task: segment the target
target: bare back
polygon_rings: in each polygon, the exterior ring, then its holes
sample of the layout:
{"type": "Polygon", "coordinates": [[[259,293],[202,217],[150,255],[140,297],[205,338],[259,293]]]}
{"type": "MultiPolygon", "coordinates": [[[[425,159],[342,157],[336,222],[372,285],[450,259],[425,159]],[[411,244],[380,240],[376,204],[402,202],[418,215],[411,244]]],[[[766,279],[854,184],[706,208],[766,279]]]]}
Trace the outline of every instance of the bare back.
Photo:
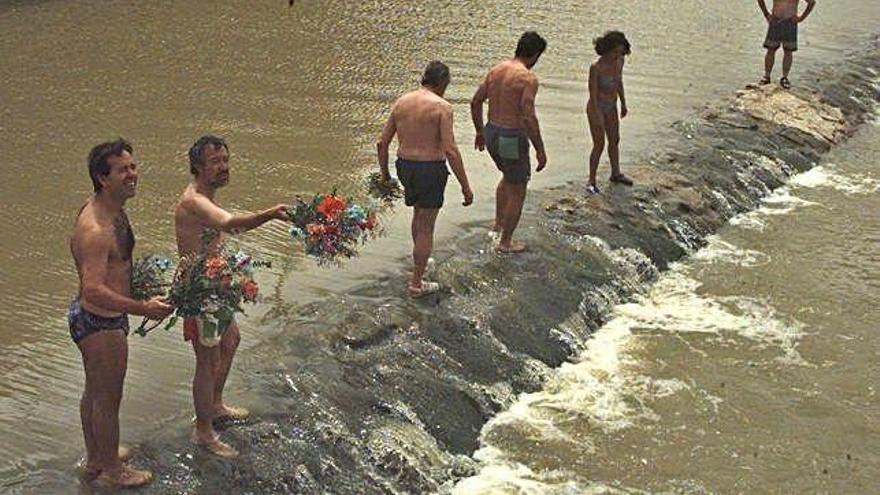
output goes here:
{"type": "Polygon", "coordinates": [[[396,127],[398,142],[398,157],[409,160],[420,161],[444,161],[445,157],[441,130],[443,114],[451,110],[451,105],[441,97],[431,91],[422,88],[405,94],[396,101],[392,109],[392,118],[396,127]]]}
{"type": "MultiPolygon", "coordinates": [[[[175,229],[178,252],[180,257],[195,253],[200,253],[203,248],[202,236],[209,227],[196,212],[195,201],[213,201],[197,191],[194,186],[190,183],[181,195],[175,208],[175,229]]],[[[214,243],[214,247],[222,240],[222,233],[214,243]]]]}
{"type": "Polygon", "coordinates": [[[535,75],[521,63],[515,60],[508,60],[497,65],[491,69],[486,77],[486,87],[489,104],[488,113],[488,121],[497,126],[507,128],[523,128],[526,116],[523,106],[523,94],[526,88],[537,80],[535,75]]]}
{"type": "Polygon", "coordinates": [[[787,19],[795,17],[797,15],[798,5],[801,0],[773,0],[772,15],[778,19],[787,19]]]}
{"type": "Polygon", "coordinates": [[[94,200],[90,199],[79,212],[70,241],[70,248],[76,267],[80,283],[79,300],[81,306],[88,311],[100,316],[115,317],[121,313],[108,310],[87,299],[83,293],[83,280],[87,270],[91,274],[97,273],[102,279],[103,284],[114,292],[125,296],[129,296],[132,264],[132,256],[135,240],[126,212],[121,211],[114,217],[104,213],[94,204],[94,200]]]}

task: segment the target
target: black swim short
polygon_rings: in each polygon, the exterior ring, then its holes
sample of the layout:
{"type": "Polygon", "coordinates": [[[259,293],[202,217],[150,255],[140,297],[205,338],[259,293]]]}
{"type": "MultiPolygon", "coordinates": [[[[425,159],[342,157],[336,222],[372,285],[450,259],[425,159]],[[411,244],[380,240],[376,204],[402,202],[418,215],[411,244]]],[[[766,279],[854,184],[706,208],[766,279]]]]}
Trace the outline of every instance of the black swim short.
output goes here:
{"type": "Polygon", "coordinates": [[[398,158],[396,162],[397,178],[404,188],[405,204],[409,206],[414,206],[419,208],[438,209],[443,206],[445,189],[449,174],[445,161],[415,161],[398,158]]]}
{"type": "Polygon", "coordinates": [[[124,330],[126,337],[129,332],[129,323],[127,315],[124,314],[116,317],[105,317],[94,314],[81,307],[78,301],[75,300],[71,302],[68,313],[69,332],[72,339],[77,344],[87,337],[98,332],[108,330],[124,330]]]}
{"type": "Polygon", "coordinates": [[[771,18],[768,29],[767,35],[763,47],[774,50],[782,46],[785,51],[797,52],[798,46],[798,24],[792,19],[781,19],[771,18]]]}
{"type": "Polygon", "coordinates": [[[526,184],[530,179],[531,173],[529,151],[530,147],[527,135],[522,129],[512,129],[499,127],[489,122],[485,127],[484,134],[486,146],[497,168],[502,172],[505,181],[514,184],[526,184]]]}

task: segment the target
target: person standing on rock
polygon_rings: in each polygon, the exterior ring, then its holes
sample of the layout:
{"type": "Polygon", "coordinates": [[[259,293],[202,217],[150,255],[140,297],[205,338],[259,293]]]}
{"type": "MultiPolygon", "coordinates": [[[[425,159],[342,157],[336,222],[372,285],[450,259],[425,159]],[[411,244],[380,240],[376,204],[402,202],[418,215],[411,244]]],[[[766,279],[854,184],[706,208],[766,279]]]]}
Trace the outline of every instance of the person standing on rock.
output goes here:
{"type": "Polygon", "coordinates": [[[471,105],[471,115],[476,132],[475,147],[479,152],[487,148],[492,159],[503,175],[496,189],[496,213],[493,231],[500,234],[500,239],[494,250],[500,253],[523,253],[527,248],[525,243],[511,240],[519,222],[531,173],[529,151],[529,141],[535,146],[537,162],[536,173],[545,169],[547,159],[538,121],[535,111],[535,100],[539,85],[536,75],[531,71],[546,48],[546,41],[534,31],[523,33],[519,41],[513,58],[497,64],[490,70],[472,98],[471,105]],[[489,101],[488,124],[483,125],[483,102],[489,101]]]}
{"type": "Polygon", "coordinates": [[[85,370],[85,389],[79,406],[86,449],[85,475],[103,488],[131,488],[152,482],[152,473],[133,469],[124,464],[119,443],[119,410],[127,368],[129,323],[127,314],[141,315],[151,319],[161,320],[172,312],[174,308],[157,297],[144,302],[129,298],[135,238],[124,209],[125,202],[135,195],[138,177],[137,168],[132,156],[133,148],[127,141],[121,139],[96,145],[89,154],[88,169],[95,193],[79,211],[70,241],[70,249],[79,278],[79,293],[68,309],[69,334],[80,350],[85,370]]]}
{"type": "MultiPolygon", "coordinates": [[[[189,151],[189,164],[193,180],[182,193],[175,208],[175,224],[177,245],[181,258],[200,252],[203,248],[203,236],[208,229],[223,233],[238,233],[256,228],[271,220],[287,220],[287,206],[280,204],[260,212],[232,214],[219,206],[214,200],[217,190],[227,185],[230,177],[228,146],[222,138],[208,135],[202,137],[193,144],[189,151]]],[[[221,457],[232,458],[238,456],[238,452],[232,447],[221,441],[213,426],[214,422],[245,420],[250,414],[245,408],[230,407],[223,401],[223,392],[233,359],[240,341],[239,326],[233,321],[216,345],[201,338],[201,324],[197,318],[187,318],[184,323],[184,340],[191,341],[196,358],[196,368],[192,386],[196,423],[191,439],[193,443],[202,446],[211,453],[221,457]]],[[[219,235],[213,242],[217,245],[223,240],[219,235]]]]}
{"type": "Polygon", "coordinates": [[[802,15],[798,15],[798,6],[801,0],[773,0],[772,12],[768,10],[765,0],[758,0],[758,4],[769,25],[764,45],[767,50],[765,57],[765,74],[760,83],[765,85],[771,83],[771,75],[775,62],[776,53],[781,45],[784,51],[783,66],[783,74],[779,85],[788,90],[791,86],[789,76],[793,61],[793,54],[798,48],[798,25],[806,19],[815,7],[816,0],[802,0],[808,5],[802,15]]]}
{"type": "Polygon", "coordinates": [[[397,177],[404,188],[405,204],[413,208],[412,229],[414,268],[407,289],[410,297],[418,298],[439,290],[439,284],[422,280],[432,251],[435,222],[439,212],[444,203],[444,193],[449,173],[446,164],[447,159],[460,185],[465,207],[473,203],[473,196],[459,150],[455,141],[453,129],[453,107],[443,96],[450,81],[449,67],[438,61],[432,61],[425,67],[420,88],[403,95],[395,101],[377,144],[378,160],[383,180],[390,181],[389,162],[389,147],[396,134],[398,141],[396,167],[397,177]]]}
{"type": "Polygon", "coordinates": [[[611,166],[610,182],[631,186],[633,181],[621,172],[619,162],[620,119],[627,117],[628,111],[622,76],[625,58],[631,51],[631,45],[623,33],[618,31],[611,31],[594,40],[594,49],[600,57],[590,66],[588,80],[588,99],[586,109],[593,145],[589,160],[589,179],[586,189],[589,194],[598,194],[600,191],[597,185],[597,172],[600,159],[605,147],[607,138],[608,155],[611,166]],[[618,114],[618,98],[620,102],[620,110],[618,114]]]}

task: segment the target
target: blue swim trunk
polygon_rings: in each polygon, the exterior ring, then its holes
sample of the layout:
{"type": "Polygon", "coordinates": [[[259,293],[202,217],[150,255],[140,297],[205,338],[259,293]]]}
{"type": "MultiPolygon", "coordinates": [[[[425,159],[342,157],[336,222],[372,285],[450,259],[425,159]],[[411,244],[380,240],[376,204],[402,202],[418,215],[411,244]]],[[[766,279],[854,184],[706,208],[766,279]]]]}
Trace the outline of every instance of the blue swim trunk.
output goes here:
{"type": "Polygon", "coordinates": [[[129,332],[129,323],[128,316],[125,314],[115,317],[105,317],[92,313],[81,307],[79,300],[73,300],[70,305],[68,312],[68,320],[70,336],[75,343],[79,344],[82,340],[91,335],[98,332],[108,330],[124,330],[126,337],[129,332]]]}
{"type": "Polygon", "coordinates": [[[440,209],[444,203],[444,195],[449,173],[445,161],[417,161],[398,158],[396,162],[397,178],[404,187],[405,205],[428,209],[440,209]]]}

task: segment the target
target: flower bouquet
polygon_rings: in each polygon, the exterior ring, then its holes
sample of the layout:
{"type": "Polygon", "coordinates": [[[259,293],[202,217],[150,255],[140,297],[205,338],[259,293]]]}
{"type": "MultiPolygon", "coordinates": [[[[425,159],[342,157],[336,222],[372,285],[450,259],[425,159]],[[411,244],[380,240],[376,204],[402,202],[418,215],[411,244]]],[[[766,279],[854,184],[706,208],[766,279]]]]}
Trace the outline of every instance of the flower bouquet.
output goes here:
{"type": "Polygon", "coordinates": [[[172,328],[180,318],[198,318],[202,326],[198,336],[203,346],[213,346],[218,344],[221,337],[233,321],[234,313],[243,313],[242,302],[255,303],[259,292],[258,285],[253,277],[253,269],[258,266],[270,266],[269,262],[258,262],[240,251],[233,251],[223,244],[212,244],[218,234],[211,230],[203,239],[205,249],[200,253],[184,257],[180,262],[168,295],[168,302],[176,307],[175,312],[166,325],[166,330],[172,328]]]}
{"type": "Polygon", "coordinates": [[[170,284],[168,280],[168,274],[172,266],[172,262],[168,259],[154,254],[149,254],[138,259],[133,263],[132,268],[130,286],[130,297],[135,300],[142,301],[165,294],[166,291],[170,284]]]}
{"type": "Polygon", "coordinates": [[[403,197],[403,192],[399,183],[396,179],[392,178],[384,179],[381,172],[372,172],[368,178],[368,187],[369,195],[373,198],[383,201],[386,206],[391,206],[394,201],[403,197]]]}
{"type": "MultiPolygon", "coordinates": [[[[154,297],[164,295],[170,285],[169,273],[173,265],[171,261],[166,258],[153,254],[149,254],[136,260],[132,265],[129,294],[131,298],[140,301],[144,301],[154,297]]],[[[142,337],[162,323],[160,321],[150,326],[148,318],[144,318],[139,326],[134,332],[142,337]]]]}
{"type": "Polygon", "coordinates": [[[308,203],[298,196],[287,211],[292,225],[290,232],[291,238],[303,244],[306,254],[315,258],[320,265],[328,263],[340,263],[340,258],[350,258],[357,255],[357,245],[379,234],[377,211],[375,207],[355,204],[337,195],[335,191],[330,194],[317,194],[308,203]]]}

